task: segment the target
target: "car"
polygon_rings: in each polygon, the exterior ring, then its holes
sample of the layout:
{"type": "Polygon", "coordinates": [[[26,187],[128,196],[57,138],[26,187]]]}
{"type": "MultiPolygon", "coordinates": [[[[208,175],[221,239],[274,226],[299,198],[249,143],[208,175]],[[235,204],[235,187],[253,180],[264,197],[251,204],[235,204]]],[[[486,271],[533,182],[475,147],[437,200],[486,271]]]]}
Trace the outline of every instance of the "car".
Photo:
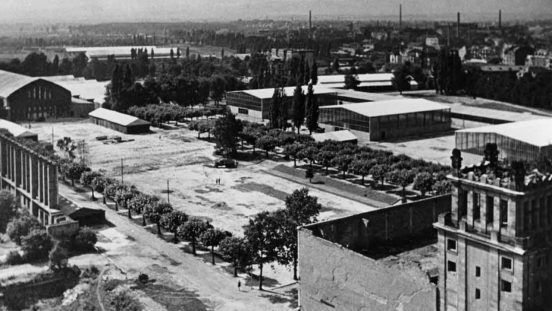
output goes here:
{"type": "Polygon", "coordinates": [[[233,168],[237,168],[238,164],[238,162],[234,160],[225,158],[226,159],[220,159],[215,161],[214,166],[216,168],[220,167],[233,168]]]}

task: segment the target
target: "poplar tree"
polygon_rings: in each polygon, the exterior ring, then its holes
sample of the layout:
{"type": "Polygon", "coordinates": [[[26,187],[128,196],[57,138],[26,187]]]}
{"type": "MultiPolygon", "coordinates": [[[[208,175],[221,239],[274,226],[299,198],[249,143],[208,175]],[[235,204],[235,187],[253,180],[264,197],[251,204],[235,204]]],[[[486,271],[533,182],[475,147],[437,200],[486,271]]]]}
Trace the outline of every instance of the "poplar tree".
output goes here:
{"type": "Polygon", "coordinates": [[[292,120],[294,125],[297,129],[297,133],[300,134],[300,128],[304,121],[305,113],[305,96],[302,89],[301,85],[298,84],[294,90],[292,106],[292,120]]]}
{"type": "Polygon", "coordinates": [[[316,95],[314,95],[313,85],[309,83],[308,91],[306,97],[306,124],[305,124],[308,129],[310,134],[318,128],[319,108],[316,95]]]}
{"type": "Polygon", "coordinates": [[[281,99],[280,88],[276,87],[273,94],[272,98],[272,102],[271,102],[269,115],[270,125],[271,128],[279,128],[280,116],[280,109],[281,99]]]}

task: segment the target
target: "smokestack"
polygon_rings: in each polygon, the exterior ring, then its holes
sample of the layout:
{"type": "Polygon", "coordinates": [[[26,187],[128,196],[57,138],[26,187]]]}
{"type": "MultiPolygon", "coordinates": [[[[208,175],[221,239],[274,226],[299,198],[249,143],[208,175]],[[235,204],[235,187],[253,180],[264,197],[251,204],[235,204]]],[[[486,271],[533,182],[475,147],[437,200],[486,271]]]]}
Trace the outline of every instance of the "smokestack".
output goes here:
{"type": "Polygon", "coordinates": [[[402,30],[402,4],[400,4],[399,9],[399,30],[402,30]]]}
{"type": "Polygon", "coordinates": [[[312,13],[310,9],[309,12],[309,39],[312,39],[312,13]]]}
{"type": "Polygon", "coordinates": [[[501,30],[502,26],[501,24],[502,22],[502,13],[500,9],[499,12],[499,17],[498,26],[501,30]]]}
{"type": "Polygon", "coordinates": [[[456,37],[459,38],[460,36],[460,12],[457,12],[457,22],[456,33],[456,37]]]}

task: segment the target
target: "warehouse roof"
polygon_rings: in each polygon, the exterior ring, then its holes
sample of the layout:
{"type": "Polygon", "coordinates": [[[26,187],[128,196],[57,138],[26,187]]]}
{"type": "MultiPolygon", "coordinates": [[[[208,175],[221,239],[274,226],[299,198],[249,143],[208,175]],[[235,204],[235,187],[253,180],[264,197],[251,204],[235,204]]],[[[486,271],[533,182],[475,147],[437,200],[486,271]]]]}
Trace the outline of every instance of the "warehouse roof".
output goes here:
{"type": "Polygon", "coordinates": [[[387,95],[379,93],[365,92],[357,91],[349,89],[340,89],[336,91],[339,99],[344,101],[353,100],[357,102],[366,102],[386,100],[396,99],[398,97],[396,96],[387,95]]]}
{"type": "Polygon", "coordinates": [[[336,141],[341,142],[345,142],[356,141],[357,137],[352,133],[348,130],[343,130],[339,131],[320,133],[314,133],[312,134],[312,138],[317,142],[322,142],[328,140],[336,141]]]}
{"type": "Polygon", "coordinates": [[[0,70],[0,96],[5,98],[11,95],[11,94],[24,86],[37,80],[37,78],[33,78],[28,76],[18,74],[6,71],[0,70]]]}
{"type": "Polygon", "coordinates": [[[457,133],[492,133],[504,136],[536,146],[541,147],[552,145],[552,118],[542,118],[540,119],[530,120],[508,123],[461,130],[457,131],[457,133]]]}
{"type": "Polygon", "coordinates": [[[341,108],[369,117],[376,117],[388,115],[392,115],[439,110],[450,109],[449,106],[423,99],[415,99],[399,98],[401,99],[396,99],[362,103],[339,105],[323,106],[319,109],[341,108]]]}
{"type": "MultiPolygon", "coordinates": [[[[274,92],[274,88],[267,88],[263,89],[255,89],[239,91],[234,92],[243,92],[252,96],[262,99],[267,99],[272,98],[274,92]]],[[[335,94],[337,90],[334,90],[319,86],[313,86],[314,94],[335,94]]],[[[284,87],[284,91],[287,96],[293,96],[294,91],[296,87],[284,87]]],[[[302,88],[304,93],[306,94],[308,90],[308,86],[304,85],[302,88]]]]}
{"type": "Polygon", "coordinates": [[[35,137],[36,139],[37,135],[37,134],[30,131],[24,127],[20,125],[13,122],[2,119],[0,119],[0,128],[6,129],[9,132],[15,137],[21,138],[35,137]]]}
{"type": "Polygon", "coordinates": [[[121,113],[116,111],[103,108],[99,108],[89,113],[90,117],[98,118],[104,120],[117,124],[124,126],[149,125],[149,122],[140,119],[136,117],[121,113]]]}
{"type": "MultiPolygon", "coordinates": [[[[360,83],[358,86],[359,88],[368,87],[387,87],[392,86],[393,73],[371,73],[369,74],[357,74],[356,77],[360,83]]],[[[321,85],[330,88],[345,88],[345,75],[326,75],[324,76],[319,76],[317,85],[321,85]]],[[[413,80],[409,83],[412,85],[417,85],[416,81],[413,80]]]]}
{"type": "Polygon", "coordinates": [[[42,77],[42,79],[50,81],[59,85],[71,91],[71,92],[74,97],[77,96],[81,99],[88,100],[92,100],[97,103],[102,103],[104,102],[106,86],[111,82],[109,81],[100,82],[93,79],[87,80],[81,77],[75,77],[72,75],[60,75],[56,76],[42,77]]]}

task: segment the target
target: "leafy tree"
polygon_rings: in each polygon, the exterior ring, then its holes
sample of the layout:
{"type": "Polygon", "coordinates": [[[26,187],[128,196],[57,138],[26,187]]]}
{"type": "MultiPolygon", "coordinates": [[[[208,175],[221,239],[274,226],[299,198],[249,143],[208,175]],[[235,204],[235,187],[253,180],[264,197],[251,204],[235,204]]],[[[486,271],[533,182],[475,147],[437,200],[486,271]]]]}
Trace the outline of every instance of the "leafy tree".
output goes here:
{"type": "Polygon", "coordinates": [[[401,96],[404,90],[409,90],[410,88],[410,83],[409,79],[410,73],[410,65],[411,64],[407,63],[395,70],[393,73],[392,83],[396,90],[400,92],[401,96]]]}
{"type": "Polygon", "coordinates": [[[147,214],[159,200],[159,198],[154,196],[147,195],[142,193],[138,193],[138,194],[134,196],[129,200],[128,204],[128,208],[132,210],[138,214],[142,214],[142,225],[146,227],[146,222],[147,214]]]}
{"type": "Polygon", "coordinates": [[[237,237],[227,236],[221,241],[219,246],[219,250],[225,260],[228,260],[232,262],[234,269],[234,276],[237,277],[238,268],[244,268],[250,264],[250,251],[247,244],[245,239],[237,237]]]}
{"type": "Polygon", "coordinates": [[[104,192],[107,185],[106,180],[101,176],[97,176],[93,178],[91,184],[92,194],[92,198],[94,198],[94,191],[101,193],[104,193],[103,198],[103,202],[105,205],[106,201],[106,196],[104,192]]]}
{"type": "Polygon", "coordinates": [[[297,155],[298,158],[305,160],[309,162],[309,166],[312,167],[312,165],[315,160],[319,150],[313,145],[308,145],[303,148],[297,155]]]}
{"type": "Polygon", "coordinates": [[[301,85],[297,85],[294,91],[292,105],[292,120],[294,125],[297,129],[297,133],[300,134],[300,129],[304,121],[305,115],[305,96],[302,89],[301,85]]]}
{"type": "Polygon", "coordinates": [[[233,155],[236,153],[237,143],[239,134],[242,130],[243,126],[240,120],[237,120],[233,114],[227,113],[216,121],[214,126],[213,133],[217,147],[222,148],[227,151],[231,151],[233,155]]]}
{"type": "Polygon", "coordinates": [[[0,193],[0,232],[6,232],[7,226],[10,221],[16,216],[17,212],[18,204],[14,196],[10,191],[6,190],[1,190],[0,193]]]}
{"type": "Polygon", "coordinates": [[[345,82],[344,80],[346,90],[347,89],[356,89],[360,83],[357,76],[356,75],[348,74],[344,76],[345,80],[345,82]]]}
{"type": "Polygon", "coordinates": [[[317,197],[311,196],[310,197],[308,188],[300,188],[302,189],[295,190],[292,194],[287,196],[285,200],[287,215],[300,225],[308,224],[314,222],[319,214],[322,207],[318,202],[317,197]]]}
{"type": "Polygon", "coordinates": [[[22,238],[30,233],[34,229],[41,228],[41,226],[36,219],[26,214],[18,218],[13,219],[7,224],[7,228],[6,232],[9,238],[18,245],[22,245],[22,238]]]}
{"type": "Polygon", "coordinates": [[[50,269],[54,271],[61,270],[67,267],[68,259],[68,251],[58,243],[56,243],[54,247],[50,252],[48,258],[49,256],[49,263],[50,269]]]}
{"type": "Polygon", "coordinates": [[[159,202],[161,203],[154,204],[150,210],[148,210],[147,216],[151,222],[155,223],[157,227],[157,231],[159,236],[161,233],[161,221],[164,215],[171,213],[173,211],[173,207],[168,203],[164,202],[159,202]]]}
{"type": "Polygon", "coordinates": [[[74,151],[77,149],[77,145],[74,143],[70,137],[62,137],[64,138],[58,140],[56,144],[56,145],[61,151],[65,153],[66,157],[71,160],[75,159],[76,155],[75,157],[74,151]]]}
{"type": "Polygon", "coordinates": [[[332,165],[333,161],[333,160],[336,156],[336,154],[334,151],[324,150],[320,150],[316,155],[316,161],[325,168],[326,175],[327,173],[328,175],[328,170],[331,165],[332,165]]]}
{"type": "Polygon", "coordinates": [[[310,134],[318,128],[319,108],[316,95],[314,95],[313,85],[309,84],[307,93],[306,98],[306,125],[308,129],[310,134]]]}
{"type": "Polygon", "coordinates": [[[67,169],[66,175],[71,181],[72,186],[74,186],[74,181],[80,179],[82,174],[86,171],[87,167],[84,165],[80,163],[79,163],[74,162],[70,163],[67,169]]]}
{"type": "Polygon", "coordinates": [[[384,184],[384,180],[386,176],[386,174],[390,171],[390,167],[388,165],[384,164],[378,164],[374,166],[373,166],[369,171],[372,176],[372,178],[375,182],[380,181],[382,187],[384,184]]]}
{"type": "Polygon", "coordinates": [[[76,251],[83,252],[89,252],[94,250],[94,247],[97,241],[97,236],[95,232],[91,229],[87,227],[81,227],[78,232],[73,238],[73,247],[76,251]]]}
{"type": "Polygon", "coordinates": [[[284,154],[291,157],[293,159],[294,163],[294,167],[296,167],[297,155],[299,152],[303,147],[303,145],[298,143],[292,143],[284,146],[284,154]]]}
{"type": "Polygon", "coordinates": [[[278,144],[278,143],[277,139],[270,135],[264,135],[257,139],[256,144],[256,146],[260,149],[264,150],[267,158],[269,157],[269,152],[275,149],[275,148],[278,144]]]}
{"type": "Polygon", "coordinates": [[[447,180],[446,179],[442,180],[436,181],[432,188],[433,190],[436,195],[442,195],[450,193],[452,190],[452,186],[450,182],[447,180]]]}
{"type": "Polygon", "coordinates": [[[282,103],[283,99],[282,91],[280,88],[276,87],[273,94],[269,112],[269,121],[270,119],[269,126],[272,128],[280,128],[280,120],[281,122],[280,113],[280,107],[282,103]]]}
{"type": "Polygon", "coordinates": [[[388,177],[390,182],[397,185],[401,186],[402,190],[402,202],[406,204],[406,190],[405,188],[414,181],[415,173],[411,170],[405,169],[401,169],[399,170],[395,170],[389,173],[388,177]]]}
{"type": "Polygon", "coordinates": [[[345,175],[347,171],[348,171],[353,160],[353,157],[349,155],[343,154],[339,155],[337,155],[332,161],[333,165],[337,167],[342,173],[343,178],[345,178],[345,175]]]}
{"type": "Polygon", "coordinates": [[[213,265],[215,265],[215,261],[214,248],[215,246],[219,246],[221,241],[228,236],[227,235],[224,231],[216,228],[210,228],[201,234],[199,239],[204,246],[210,247],[212,262],[213,265]]]}
{"type": "Polygon", "coordinates": [[[161,218],[161,222],[164,228],[173,233],[173,242],[176,243],[178,242],[178,235],[179,227],[185,223],[188,219],[188,215],[183,212],[179,211],[172,211],[169,213],[164,214],[161,218]]]}
{"type": "Polygon", "coordinates": [[[86,171],[82,173],[80,178],[81,182],[84,186],[90,187],[92,192],[90,197],[94,200],[95,199],[94,194],[95,188],[93,185],[94,180],[97,179],[101,178],[101,173],[94,171],[86,171]]]}
{"type": "Polygon", "coordinates": [[[312,168],[313,167],[308,167],[305,172],[305,178],[309,179],[309,182],[312,183],[312,178],[314,178],[314,172],[312,168]]]}
{"type": "Polygon", "coordinates": [[[261,212],[252,219],[249,220],[249,224],[245,226],[244,235],[247,240],[251,254],[252,261],[258,265],[260,271],[259,278],[259,289],[262,290],[263,276],[263,269],[265,265],[278,259],[278,249],[282,246],[283,242],[279,220],[279,219],[272,214],[267,212],[261,212]]]}
{"type": "Polygon", "coordinates": [[[367,159],[357,158],[351,163],[351,170],[356,174],[361,175],[362,179],[362,184],[364,184],[364,180],[366,175],[370,174],[370,169],[374,166],[375,162],[367,159]]]}
{"type": "Polygon", "coordinates": [[[427,172],[420,172],[415,176],[414,181],[413,188],[414,190],[418,190],[421,192],[422,196],[425,196],[426,192],[427,192],[431,191],[435,182],[434,178],[433,178],[432,174],[431,174],[427,172]]]}
{"type": "Polygon", "coordinates": [[[32,229],[28,235],[24,236],[21,240],[21,248],[24,253],[27,260],[32,261],[40,259],[46,258],[53,245],[53,241],[48,234],[45,229],[32,229]]]}
{"type": "Polygon", "coordinates": [[[190,219],[183,224],[178,228],[178,234],[186,240],[191,242],[192,248],[192,252],[195,257],[196,254],[196,247],[197,241],[201,236],[201,235],[212,227],[209,223],[199,218],[195,217],[191,217],[190,219]]]}
{"type": "Polygon", "coordinates": [[[316,85],[318,81],[318,68],[316,62],[317,61],[313,61],[313,62],[310,68],[310,82],[312,85],[316,85]]]}

